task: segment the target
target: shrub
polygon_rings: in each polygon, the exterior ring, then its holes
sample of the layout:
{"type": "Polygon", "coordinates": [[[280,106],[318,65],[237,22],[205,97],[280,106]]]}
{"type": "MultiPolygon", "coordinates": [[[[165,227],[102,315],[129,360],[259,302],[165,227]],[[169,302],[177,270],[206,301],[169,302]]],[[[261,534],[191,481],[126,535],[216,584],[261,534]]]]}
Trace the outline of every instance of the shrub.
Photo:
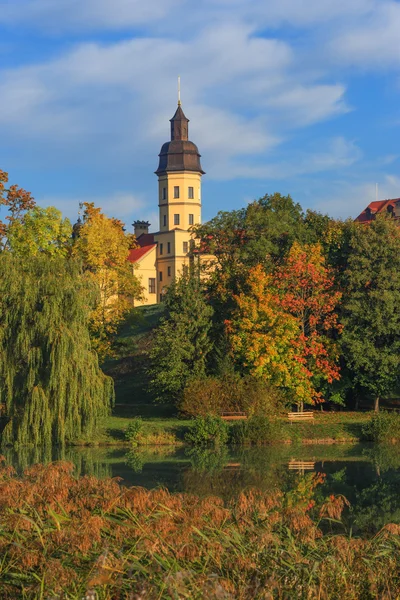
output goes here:
{"type": "Polygon", "coordinates": [[[143,422],[141,418],[137,417],[130,422],[125,432],[125,437],[127,441],[129,441],[132,446],[137,446],[139,441],[138,439],[143,429],[143,422]]]}
{"type": "Polygon", "coordinates": [[[380,442],[393,442],[400,441],[400,414],[383,411],[376,413],[372,416],[371,420],[362,427],[362,434],[364,438],[369,441],[380,442]]]}
{"type": "Polygon", "coordinates": [[[205,416],[209,414],[218,416],[223,412],[244,412],[248,415],[276,414],[284,404],[283,397],[279,391],[250,376],[242,377],[235,373],[219,376],[191,379],[184,390],[183,397],[179,407],[182,413],[191,416],[205,416]]]}
{"type": "Polygon", "coordinates": [[[216,417],[212,415],[208,415],[204,417],[197,417],[192,423],[189,430],[185,436],[185,440],[191,444],[198,446],[214,445],[219,446],[227,443],[228,437],[228,425],[220,417],[216,417]]]}
{"type": "Polygon", "coordinates": [[[231,434],[231,441],[233,444],[246,445],[259,445],[271,443],[282,439],[282,426],[280,422],[265,416],[254,416],[249,419],[238,422],[232,427],[231,434]]]}

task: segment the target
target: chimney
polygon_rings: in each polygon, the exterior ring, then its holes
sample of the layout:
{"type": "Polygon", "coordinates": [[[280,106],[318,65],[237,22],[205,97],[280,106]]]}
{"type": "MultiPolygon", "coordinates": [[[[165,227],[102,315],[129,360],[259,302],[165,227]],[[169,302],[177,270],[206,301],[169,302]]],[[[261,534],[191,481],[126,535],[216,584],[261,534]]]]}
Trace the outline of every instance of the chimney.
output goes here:
{"type": "Polygon", "coordinates": [[[138,221],[138,220],[133,223],[134,229],[134,233],[137,240],[141,234],[148,234],[150,225],[151,224],[147,221],[138,221]]]}

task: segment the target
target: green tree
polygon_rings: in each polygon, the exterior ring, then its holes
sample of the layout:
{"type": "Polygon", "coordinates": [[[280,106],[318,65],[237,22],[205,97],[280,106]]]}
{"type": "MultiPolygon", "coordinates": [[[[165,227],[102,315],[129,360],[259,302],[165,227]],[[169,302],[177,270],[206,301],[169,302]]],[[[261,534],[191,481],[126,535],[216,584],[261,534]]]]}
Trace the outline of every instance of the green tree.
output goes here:
{"type": "Polygon", "coordinates": [[[90,306],[95,302],[96,290],[73,261],[60,258],[37,257],[19,258],[5,251],[0,256],[0,403],[4,406],[8,422],[2,436],[2,443],[35,444],[62,444],[82,435],[90,435],[97,427],[100,417],[109,414],[113,393],[113,383],[99,368],[97,354],[92,350],[89,334],[90,306]]]}
{"type": "Polygon", "coordinates": [[[363,389],[372,395],[375,400],[375,410],[379,410],[379,399],[394,390],[399,381],[400,349],[400,230],[394,221],[388,217],[379,217],[368,225],[358,225],[355,229],[350,241],[350,249],[347,268],[344,273],[344,295],[342,319],[344,326],[342,338],[342,348],[345,360],[354,373],[354,381],[363,389]]]}
{"type": "Polygon", "coordinates": [[[24,214],[23,219],[15,219],[9,224],[7,235],[9,247],[17,255],[26,257],[41,254],[45,254],[48,256],[54,256],[59,255],[66,256],[70,249],[72,226],[68,219],[62,217],[62,213],[54,207],[43,208],[36,206],[24,214]]]}
{"type": "Polygon", "coordinates": [[[158,400],[175,402],[179,400],[187,382],[192,377],[199,378],[205,376],[207,359],[212,347],[210,336],[212,309],[206,301],[198,273],[194,271],[185,271],[179,279],[174,281],[167,290],[165,297],[165,314],[156,330],[154,342],[150,355],[152,365],[150,370],[151,388],[158,400]]]}

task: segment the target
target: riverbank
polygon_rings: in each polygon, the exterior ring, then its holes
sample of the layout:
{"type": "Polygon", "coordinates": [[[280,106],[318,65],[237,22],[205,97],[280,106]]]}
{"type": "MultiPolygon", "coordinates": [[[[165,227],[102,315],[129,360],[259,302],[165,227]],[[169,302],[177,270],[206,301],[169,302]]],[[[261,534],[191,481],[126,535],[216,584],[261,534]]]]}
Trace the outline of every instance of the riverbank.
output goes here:
{"type": "MultiPolygon", "coordinates": [[[[167,415],[171,410],[167,407],[160,407],[161,416],[154,416],[155,409],[154,405],[121,405],[116,409],[117,414],[103,420],[97,433],[92,438],[75,440],[73,445],[90,445],[111,446],[126,445],[126,431],[134,419],[140,416],[142,421],[142,432],[138,442],[138,446],[180,446],[185,445],[184,438],[190,427],[191,421],[163,415],[167,415]]],[[[314,411],[314,422],[298,423],[290,424],[285,416],[278,419],[279,427],[279,438],[273,440],[274,443],[291,444],[336,444],[340,443],[355,444],[362,441],[362,427],[372,418],[373,412],[330,412],[314,411]]]]}

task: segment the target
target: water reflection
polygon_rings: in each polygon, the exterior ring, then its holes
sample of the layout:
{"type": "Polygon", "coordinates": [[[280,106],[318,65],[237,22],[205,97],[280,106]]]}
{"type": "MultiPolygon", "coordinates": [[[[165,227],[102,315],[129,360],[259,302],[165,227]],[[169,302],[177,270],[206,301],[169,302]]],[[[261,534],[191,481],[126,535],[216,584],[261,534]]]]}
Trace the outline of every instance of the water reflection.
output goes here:
{"type": "Polygon", "coordinates": [[[120,477],[123,485],[143,486],[149,488],[164,486],[173,491],[184,491],[199,495],[218,495],[227,501],[247,487],[255,487],[265,490],[279,489],[289,491],[295,488],[301,478],[312,472],[325,473],[325,479],[317,493],[324,497],[333,494],[343,494],[352,504],[345,514],[346,526],[354,531],[374,532],[388,522],[400,523],[400,447],[363,445],[351,446],[312,446],[285,446],[261,448],[208,450],[161,448],[141,451],[124,448],[74,448],[43,450],[22,448],[18,450],[7,449],[3,452],[8,462],[21,472],[31,464],[56,460],[67,460],[73,462],[77,475],[91,474],[100,477],[120,477]]]}

